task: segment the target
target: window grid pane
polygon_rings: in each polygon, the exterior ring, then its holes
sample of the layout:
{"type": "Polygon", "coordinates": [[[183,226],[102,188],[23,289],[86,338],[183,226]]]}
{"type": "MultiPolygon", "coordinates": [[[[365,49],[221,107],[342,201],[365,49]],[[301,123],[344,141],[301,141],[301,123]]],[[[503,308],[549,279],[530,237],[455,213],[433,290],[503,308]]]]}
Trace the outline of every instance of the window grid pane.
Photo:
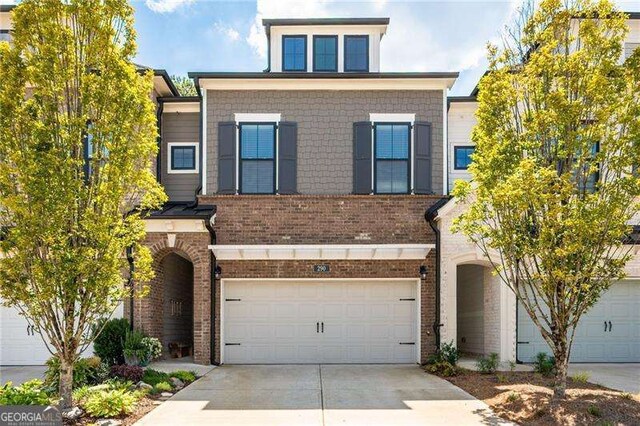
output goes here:
{"type": "Polygon", "coordinates": [[[345,36],[345,70],[350,71],[368,71],[368,37],[364,36],[345,36]]]}
{"type": "Polygon", "coordinates": [[[474,152],[475,148],[473,147],[454,147],[454,165],[455,169],[462,170],[466,170],[472,161],[471,156],[474,152]]]}
{"type": "Polygon", "coordinates": [[[318,37],[314,38],[314,48],[315,70],[320,71],[335,71],[337,68],[337,38],[332,36],[330,37],[318,37]]]}
{"type": "Polygon", "coordinates": [[[175,170],[195,170],[195,147],[172,147],[171,154],[171,161],[172,163],[171,168],[175,170]]]}
{"type": "Polygon", "coordinates": [[[247,193],[270,194],[274,193],[275,157],[275,124],[241,124],[240,127],[241,193],[247,193]]]}
{"type": "Polygon", "coordinates": [[[306,54],[306,37],[283,37],[283,47],[284,69],[286,71],[306,71],[306,66],[305,60],[306,54]]]}
{"type": "Polygon", "coordinates": [[[379,124],[375,126],[376,184],[376,193],[409,193],[409,160],[410,128],[408,124],[379,124]]]}

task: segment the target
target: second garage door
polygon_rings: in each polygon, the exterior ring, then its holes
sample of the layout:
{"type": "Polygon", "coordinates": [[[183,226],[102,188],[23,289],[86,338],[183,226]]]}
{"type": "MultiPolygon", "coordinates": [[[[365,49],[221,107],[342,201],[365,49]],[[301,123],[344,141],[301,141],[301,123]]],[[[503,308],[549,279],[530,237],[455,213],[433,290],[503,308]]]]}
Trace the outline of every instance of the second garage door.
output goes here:
{"type": "Polygon", "coordinates": [[[417,361],[417,280],[368,281],[364,280],[277,281],[263,280],[230,281],[225,280],[223,284],[223,332],[222,339],[223,362],[232,364],[323,363],[413,363],[417,361]]]}

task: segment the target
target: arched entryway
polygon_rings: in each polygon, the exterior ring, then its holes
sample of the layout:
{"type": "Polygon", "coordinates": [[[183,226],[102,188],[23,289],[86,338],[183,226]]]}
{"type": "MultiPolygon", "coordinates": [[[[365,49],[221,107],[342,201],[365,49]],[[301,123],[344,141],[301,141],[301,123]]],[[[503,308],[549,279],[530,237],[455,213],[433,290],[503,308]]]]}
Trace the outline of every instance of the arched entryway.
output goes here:
{"type": "Polygon", "coordinates": [[[193,352],[194,308],[193,274],[194,270],[192,261],[179,252],[168,253],[162,260],[163,282],[162,336],[161,340],[163,347],[163,353],[165,357],[185,356],[192,356],[193,352]]]}
{"type": "Polygon", "coordinates": [[[485,346],[485,267],[479,265],[469,264],[457,265],[457,298],[456,303],[457,317],[456,331],[457,329],[457,346],[461,353],[467,355],[483,355],[486,353],[485,346]]]}

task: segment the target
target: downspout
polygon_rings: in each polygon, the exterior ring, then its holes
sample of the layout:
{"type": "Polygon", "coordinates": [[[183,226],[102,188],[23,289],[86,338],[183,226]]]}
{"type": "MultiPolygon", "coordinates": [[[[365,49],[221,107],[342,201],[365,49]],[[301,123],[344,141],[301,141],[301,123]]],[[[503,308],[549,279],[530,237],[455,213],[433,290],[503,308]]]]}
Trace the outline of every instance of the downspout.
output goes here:
{"type": "Polygon", "coordinates": [[[134,324],[134,290],[133,275],[135,267],[134,263],[133,252],[133,246],[126,247],[126,254],[127,260],[129,264],[129,275],[127,284],[130,289],[130,303],[129,316],[130,328],[133,332],[134,324]]]}
{"type": "Polygon", "coordinates": [[[162,118],[164,102],[160,100],[158,101],[157,116],[157,130],[158,128],[157,144],[158,148],[156,160],[156,178],[158,183],[161,183],[162,179],[162,170],[161,166],[162,152],[162,118]]]}
{"type": "MultiPolygon", "coordinates": [[[[213,365],[219,365],[215,360],[215,315],[216,311],[215,282],[215,272],[217,265],[216,257],[211,249],[210,252],[210,318],[210,363],[213,365]]],[[[209,232],[210,236],[210,245],[216,245],[216,233],[211,223],[215,220],[215,214],[205,221],[205,226],[209,232]]]]}
{"type": "Polygon", "coordinates": [[[438,214],[438,210],[450,200],[450,196],[439,200],[425,212],[425,218],[435,235],[436,254],[435,281],[435,315],[434,322],[432,327],[434,332],[436,343],[436,350],[439,351],[441,342],[441,335],[440,330],[443,325],[441,322],[441,242],[441,233],[435,222],[438,214]]]}

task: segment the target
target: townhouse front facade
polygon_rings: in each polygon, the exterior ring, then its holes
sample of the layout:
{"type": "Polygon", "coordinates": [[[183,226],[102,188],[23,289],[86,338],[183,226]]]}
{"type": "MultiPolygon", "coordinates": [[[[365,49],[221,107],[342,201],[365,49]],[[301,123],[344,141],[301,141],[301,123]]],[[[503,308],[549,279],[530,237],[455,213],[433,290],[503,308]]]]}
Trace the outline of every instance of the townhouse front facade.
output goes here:
{"type": "MultiPolygon", "coordinates": [[[[121,315],[131,319],[135,327],[161,339],[167,356],[171,345],[187,348],[199,364],[338,363],[424,363],[441,343],[453,341],[467,354],[498,353],[503,361],[527,361],[540,347],[529,322],[518,311],[514,297],[492,275],[487,261],[462,236],[450,234],[451,221],[464,208],[448,196],[456,178],[466,179],[473,146],[471,138],[477,91],[466,97],[448,96],[459,74],[454,72],[397,73],[380,71],[380,47],[390,22],[388,18],[264,19],[269,61],[264,72],[192,72],[198,96],[181,97],[165,71],[155,70],[153,98],[158,107],[159,145],[156,173],[170,201],[146,220],[146,243],[153,252],[155,274],[148,297],[123,301],[121,315]]],[[[617,318],[615,346],[609,335],[588,336],[584,344],[620,348],[599,355],[601,361],[640,361],[639,284],[631,280],[616,286],[600,311],[630,312],[617,318]]],[[[22,337],[20,317],[3,322],[2,365],[41,363],[32,336],[22,337]],[[10,348],[30,348],[30,362],[24,361],[26,355],[10,348]]],[[[634,277],[640,278],[640,269],[630,266],[634,277]]],[[[3,318],[9,318],[11,310],[2,307],[3,318]]],[[[629,43],[640,35],[632,30],[629,43]]],[[[633,14],[631,26],[640,22],[633,14]]],[[[595,316],[591,322],[608,320],[595,316]]]]}

